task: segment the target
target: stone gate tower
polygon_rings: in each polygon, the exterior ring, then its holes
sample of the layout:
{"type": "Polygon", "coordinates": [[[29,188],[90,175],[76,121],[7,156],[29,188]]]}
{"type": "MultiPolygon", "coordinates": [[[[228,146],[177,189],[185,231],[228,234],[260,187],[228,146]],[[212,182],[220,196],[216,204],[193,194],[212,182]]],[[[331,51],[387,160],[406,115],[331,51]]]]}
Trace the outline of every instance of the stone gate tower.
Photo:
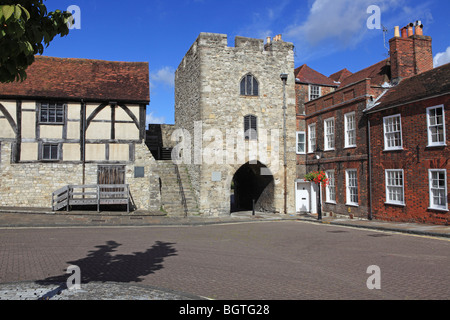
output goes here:
{"type": "Polygon", "coordinates": [[[191,186],[197,195],[200,214],[216,216],[227,215],[234,210],[253,210],[280,213],[295,213],[296,130],[294,62],[293,43],[284,42],[279,35],[272,40],[269,37],[266,44],[263,40],[240,37],[236,37],[234,47],[229,47],[226,34],[201,33],[183,59],[176,72],[175,79],[175,133],[179,143],[173,154],[173,159],[187,167],[191,181],[191,186]],[[282,81],[280,74],[288,74],[287,82],[282,81]]]}

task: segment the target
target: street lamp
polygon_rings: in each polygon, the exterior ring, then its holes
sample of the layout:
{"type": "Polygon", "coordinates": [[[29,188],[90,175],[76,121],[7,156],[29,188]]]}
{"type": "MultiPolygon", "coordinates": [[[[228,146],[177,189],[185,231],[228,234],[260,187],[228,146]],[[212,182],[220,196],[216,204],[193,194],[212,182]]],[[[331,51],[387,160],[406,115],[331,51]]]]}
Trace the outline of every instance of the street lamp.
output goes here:
{"type": "Polygon", "coordinates": [[[287,214],[287,156],[286,154],[287,146],[286,121],[286,112],[287,108],[286,103],[286,86],[288,78],[288,74],[281,74],[280,77],[283,82],[283,129],[284,151],[284,213],[287,214]]]}
{"type": "MultiPolygon", "coordinates": [[[[322,219],[322,213],[321,194],[321,182],[319,182],[318,189],[318,220],[321,221],[322,219]]],[[[323,156],[323,152],[320,148],[316,148],[315,155],[315,156],[318,161],[318,170],[320,173],[320,160],[323,156]]]]}

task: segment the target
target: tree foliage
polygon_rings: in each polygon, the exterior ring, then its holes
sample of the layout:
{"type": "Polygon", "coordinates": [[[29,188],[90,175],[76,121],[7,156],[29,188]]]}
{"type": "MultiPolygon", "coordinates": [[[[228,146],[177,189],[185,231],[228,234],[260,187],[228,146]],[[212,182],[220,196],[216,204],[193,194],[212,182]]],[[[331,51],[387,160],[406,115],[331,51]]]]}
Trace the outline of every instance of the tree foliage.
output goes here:
{"type": "Polygon", "coordinates": [[[44,46],[48,47],[51,41],[58,35],[62,37],[68,35],[69,31],[68,23],[72,17],[71,13],[58,10],[52,12],[48,12],[43,0],[0,0],[0,82],[7,82],[22,81],[26,79],[26,70],[34,61],[35,54],[43,54],[44,50],[44,46]]]}

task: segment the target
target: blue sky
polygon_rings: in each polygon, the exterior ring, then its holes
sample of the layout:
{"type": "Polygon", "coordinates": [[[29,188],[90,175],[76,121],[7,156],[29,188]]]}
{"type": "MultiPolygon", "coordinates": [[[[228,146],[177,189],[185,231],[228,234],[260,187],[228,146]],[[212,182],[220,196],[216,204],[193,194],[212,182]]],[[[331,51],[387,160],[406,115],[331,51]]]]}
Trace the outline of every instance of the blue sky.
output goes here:
{"type": "Polygon", "coordinates": [[[450,1],[446,0],[239,0],[134,0],[128,1],[110,0],[46,0],[49,11],[58,9],[65,10],[71,5],[77,5],[81,11],[81,28],[72,30],[67,37],[55,39],[45,51],[44,56],[96,59],[118,61],[142,61],[150,63],[151,101],[147,115],[149,123],[174,123],[174,72],[184,56],[200,32],[207,32],[227,34],[229,45],[234,46],[235,35],[263,39],[268,36],[283,35],[283,40],[293,42],[295,46],[296,67],[306,64],[327,76],[344,68],[355,72],[371,65],[387,57],[382,30],[367,28],[367,19],[372,15],[366,12],[369,5],[377,5],[381,10],[381,24],[388,29],[387,41],[392,38],[395,26],[403,27],[410,22],[421,20],[424,25],[424,34],[433,37],[433,54],[439,64],[450,62],[450,1]]]}

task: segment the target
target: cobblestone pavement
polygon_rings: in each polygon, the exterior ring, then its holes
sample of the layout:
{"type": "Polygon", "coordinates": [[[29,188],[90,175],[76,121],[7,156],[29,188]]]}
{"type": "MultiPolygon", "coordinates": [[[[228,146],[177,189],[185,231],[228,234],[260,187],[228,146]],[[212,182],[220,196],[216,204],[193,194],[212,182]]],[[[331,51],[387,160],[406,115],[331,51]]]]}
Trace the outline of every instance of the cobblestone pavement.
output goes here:
{"type": "Polygon", "coordinates": [[[405,236],[397,233],[400,227],[422,228],[427,226],[389,224],[391,231],[366,221],[354,221],[364,225],[357,228],[345,219],[324,220],[322,224],[315,223],[312,217],[274,217],[239,215],[225,219],[202,221],[198,219],[177,220],[160,217],[147,217],[153,219],[161,219],[159,223],[128,225],[93,225],[90,219],[98,217],[78,216],[85,221],[75,227],[61,223],[65,217],[37,214],[9,217],[10,213],[2,213],[0,218],[0,296],[4,299],[58,299],[87,300],[190,299],[260,300],[368,299],[446,299],[450,296],[449,239],[445,237],[435,238],[436,234],[415,236],[405,236]],[[80,266],[81,272],[82,292],[70,292],[59,285],[67,280],[65,269],[70,265],[80,266]],[[367,268],[372,265],[380,266],[382,274],[382,290],[367,290],[366,283],[368,278],[367,268]],[[30,221],[17,227],[7,226],[13,219],[30,221]],[[59,226],[46,223],[45,219],[62,219],[59,226]]]}

